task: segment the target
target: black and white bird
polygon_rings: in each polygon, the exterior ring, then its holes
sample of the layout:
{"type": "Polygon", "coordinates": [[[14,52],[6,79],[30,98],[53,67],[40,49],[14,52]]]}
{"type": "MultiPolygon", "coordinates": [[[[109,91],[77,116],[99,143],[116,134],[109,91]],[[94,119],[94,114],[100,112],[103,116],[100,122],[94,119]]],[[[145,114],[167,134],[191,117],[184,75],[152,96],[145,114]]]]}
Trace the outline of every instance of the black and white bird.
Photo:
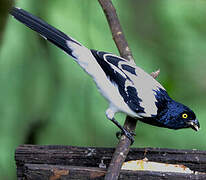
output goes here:
{"type": "Polygon", "coordinates": [[[29,13],[22,9],[13,7],[10,12],[10,14],[19,21],[38,33],[46,39],[64,51],[74,59],[93,79],[102,95],[106,98],[109,103],[109,107],[106,111],[107,118],[117,125],[126,136],[133,142],[133,134],[124,129],[114,118],[116,112],[122,112],[132,117],[136,118],[145,123],[153,125],[172,129],[191,128],[198,131],[200,126],[198,121],[194,112],[186,106],[173,100],[168,94],[162,85],[158,82],[150,75],[143,70],[132,63],[120,57],[106,52],[88,49],[80,43],[37,17],[29,13]]]}

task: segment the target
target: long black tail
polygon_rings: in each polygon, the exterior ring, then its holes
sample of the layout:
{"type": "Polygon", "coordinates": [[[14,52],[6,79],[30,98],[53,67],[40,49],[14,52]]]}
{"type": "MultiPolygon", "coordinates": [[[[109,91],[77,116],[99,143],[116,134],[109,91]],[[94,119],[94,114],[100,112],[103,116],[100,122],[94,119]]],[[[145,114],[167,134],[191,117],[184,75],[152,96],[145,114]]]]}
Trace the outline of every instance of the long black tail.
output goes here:
{"type": "Polygon", "coordinates": [[[68,54],[74,58],[76,59],[76,57],[72,54],[73,50],[68,46],[68,42],[71,42],[76,44],[77,45],[81,46],[82,45],[78,42],[67,36],[67,35],[53,27],[37,17],[22,9],[13,7],[10,12],[11,15],[16,19],[27,26],[28,27],[37,32],[49,41],[51,42],[63,50],[68,54]]]}

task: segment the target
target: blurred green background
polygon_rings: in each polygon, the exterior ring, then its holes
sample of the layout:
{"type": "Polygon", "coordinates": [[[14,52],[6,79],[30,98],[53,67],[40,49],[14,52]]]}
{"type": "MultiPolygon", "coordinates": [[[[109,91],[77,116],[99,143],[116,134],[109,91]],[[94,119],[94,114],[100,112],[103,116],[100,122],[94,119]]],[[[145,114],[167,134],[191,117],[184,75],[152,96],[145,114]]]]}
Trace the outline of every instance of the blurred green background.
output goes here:
{"type": "MultiPolygon", "coordinates": [[[[107,103],[99,93],[91,78],[69,57],[56,47],[48,43],[42,38],[9,16],[5,29],[0,51],[0,179],[15,179],[15,172],[14,151],[18,145],[27,143],[48,145],[49,144],[61,144],[79,146],[92,146],[115,147],[118,142],[114,134],[119,130],[105,117],[105,111],[107,107],[107,103]]],[[[160,68],[161,72],[158,79],[168,91],[173,98],[191,107],[196,113],[202,129],[198,132],[188,129],[177,131],[155,127],[139,122],[136,131],[137,136],[133,147],[155,147],[206,150],[205,112],[206,102],[206,24],[206,2],[202,0],[195,1],[191,0],[163,0],[126,0],[113,1],[116,8],[128,42],[132,50],[137,64],[149,73],[160,68]]],[[[40,17],[90,48],[107,51],[118,54],[103,12],[97,0],[63,0],[59,1],[39,0],[19,0],[16,5],[40,17]]],[[[123,124],[125,115],[120,114],[115,117],[123,124]]]]}

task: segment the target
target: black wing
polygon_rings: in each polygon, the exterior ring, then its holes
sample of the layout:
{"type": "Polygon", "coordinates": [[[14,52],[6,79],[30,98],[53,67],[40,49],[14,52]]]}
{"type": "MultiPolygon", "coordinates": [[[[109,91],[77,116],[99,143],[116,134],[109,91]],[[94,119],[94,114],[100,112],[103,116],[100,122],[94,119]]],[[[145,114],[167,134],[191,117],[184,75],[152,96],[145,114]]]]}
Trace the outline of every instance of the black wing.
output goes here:
{"type": "Polygon", "coordinates": [[[133,86],[133,82],[132,81],[129,77],[124,71],[128,71],[130,73],[134,75],[136,75],[135,70],[136,69],[129,64],[128,65],[127,61],[121,58],[111,54],[105,52],[93,50],[91,50],[92,53],[95,58],[99,64],[110,81],[115,84],[118,88],[119,92],[123,98],[125,103],[135,112],[138,113],[144,113],[144,108],[140,106],[140,102],[142,101],[138,96],[138,94],[137,89],[133,86]]]}

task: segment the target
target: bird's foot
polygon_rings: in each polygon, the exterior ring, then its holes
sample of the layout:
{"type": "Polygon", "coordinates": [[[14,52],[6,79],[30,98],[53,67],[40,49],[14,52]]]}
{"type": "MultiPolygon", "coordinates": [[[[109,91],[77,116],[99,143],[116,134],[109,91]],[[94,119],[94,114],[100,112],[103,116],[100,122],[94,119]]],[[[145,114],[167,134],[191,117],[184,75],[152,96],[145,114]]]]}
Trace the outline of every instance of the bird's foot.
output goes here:
{"type": "Polygon", "coordinates": [[[119,140],[121,136],[124,135],[131,141],[131,146],[134,142],[134,136],[136,136],[136,133],[127,131],[124,127],[122,130],[123,131],[118,131],[116,134],[116,136],[119,140]]]}
{"type": "Polygon", "coordinates": [[[120,125],[114,118],[115,117],[112,117],[108,116],[108,112],[107,115],[108,119],[110,119],[119,129],[120,127],[121,132],[117,132],[116,135],[119,140],[121,136],[124,135],[131,141],[131,145],[132,145],[134,141],[134,136],[137,135],[133,132],[130,132],[120,125]]]}

